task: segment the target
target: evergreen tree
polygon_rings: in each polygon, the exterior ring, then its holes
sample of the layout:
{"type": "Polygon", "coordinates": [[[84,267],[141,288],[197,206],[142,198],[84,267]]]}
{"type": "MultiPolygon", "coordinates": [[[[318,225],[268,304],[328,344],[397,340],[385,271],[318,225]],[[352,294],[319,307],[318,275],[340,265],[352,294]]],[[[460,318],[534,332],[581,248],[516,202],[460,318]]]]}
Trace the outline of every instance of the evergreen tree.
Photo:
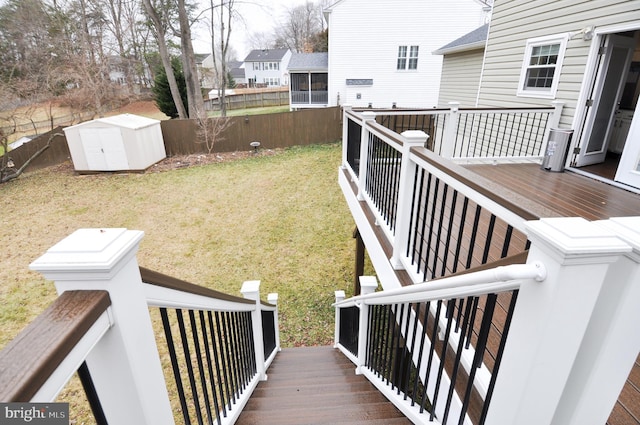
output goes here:
{"type": "MultiPolygon", "coordinates": [[[[178,111],[172,97],[166,73],[163,67],[159,67],[156,72],[156,76],[154,80],[154,85],[152,89],[156,104],[160,110],[163,113],[171,118],[176,118],[179,116],[178,111]]],[[[187,105],[187,93],[185,80],[181,65],[179,58],[172,58],[172,67],[178,86],[183,103],[187,105]]]]}

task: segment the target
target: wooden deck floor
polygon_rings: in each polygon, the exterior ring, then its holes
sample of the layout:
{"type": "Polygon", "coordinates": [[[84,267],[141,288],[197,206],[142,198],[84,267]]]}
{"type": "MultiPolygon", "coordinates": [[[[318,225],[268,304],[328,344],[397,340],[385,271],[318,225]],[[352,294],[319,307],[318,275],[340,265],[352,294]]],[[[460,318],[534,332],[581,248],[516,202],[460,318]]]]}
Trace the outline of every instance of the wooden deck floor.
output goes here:
{"type": "Polygon", "coordinates": [[[355,374],[355,366],[341,353],[331,346],[316,347],[286,348],[279,352],[267,372],[268,379],[258,385],[251,398],[236,423],[240,425],[258,424],[262,425],[311,424],[408,424],[412,423],[363,376],[355,374]]]}
{"type": "Polygon", "coordinates": [[[553,212],[548,216],[580,216],[590,220],[606,219],[611,217],[632,216],[640,215],[640,195],[570,171],[559,173],[543,171],[537,164],[505,164],[503,165],[466,165],[465,168],[512,191],[521,196],[538,203],[553,212]]]}
{"type": "MultiPolygon", "coordinates": [[[[509,164],[507,165],[470,165],[464,167],[487,179],[499,184],[516,193],[533,201],[554,212],[553,216],[581,216],[591,221],[624,216],[640,216],[640,195],[570,171],[558,173],[544,171],[536,164],[509,164]]],[[[608,421],[608,425],[632,425],[640,424],[640,355],[639,355],[608,421]]]]}

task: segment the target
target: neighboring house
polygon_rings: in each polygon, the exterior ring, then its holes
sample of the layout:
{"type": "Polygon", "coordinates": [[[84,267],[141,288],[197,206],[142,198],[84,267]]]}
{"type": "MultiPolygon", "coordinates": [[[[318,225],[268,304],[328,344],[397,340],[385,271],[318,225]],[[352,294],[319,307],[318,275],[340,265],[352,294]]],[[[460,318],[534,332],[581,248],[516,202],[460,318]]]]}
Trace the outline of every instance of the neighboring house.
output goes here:
{"type": "Polygon", "coordinates": [[[322,107],[328,106],[328,53],[296,53],[292,55],[288,68],[290,83],[289,88],[291,109],[322,107]]]}
{"type": "Polygon", "coordinates": [[[440,82],[442,57],[431,53],[436,49],[476,28],[485,22],[489,8],[482,2],[471,0],[440,0],[427,2],[418,0],[397,0],[390,2],[359,0],[340,0],[324,11],[329,31],[329,106],[348,104],[354,106],[391,107],[394,103],[398,107],[436,107],[440,82]]]}
{"type": "Polygon", "coordinates": [[[243,64],[243,62],[239,61],[230,61],[226,64],[228,65],[229,72],[234,81],[236,85],[246,85],[247,81],[243,64]]]}
{"type": "Polygon", "coordinates": [[[433,52],[444,56],[438,105],[440,107],[447,107],[449,101],[459,102],[461,107],[476,107],[479,88],[489,24],[485,24],[480,27],[433,52]]]}
{"type": "Polygon", "coordinates": [[[450,101],[458,101],[467,106],[473,105],[473,96],[477,93],[476,107],[548,106],[553,101],[564,102],[564,107],[559,126],[574,131],[565,165],[579,172],[590,172],[585,166],[607,163],[616,170],[614,180],[629,187],[640,189],[640,114],[636,111],[640,92],[640,1],[587,1],[551,0],[532,3],[524,0],[504,1],[499,0],[495,2],[485,50],[480,39],[468,44],[469,49],[464,49],[464,43],[445,45],[435,52],[444,55],[443,73],[439,105],[443,106],[450,101]],[[458,88],[463,85],[468,93],[460,93],[458,88]],[[479,69],[481,54],[483,66],[479,69]],[[461,85],[460,79],[467,80],[461,85]]]}
{"type": "Polygon", "coordinates": [[[195,54],[196,67],[201,88],[212,88],[216,86],[215,79],[215,72],[213,58],[213,54],[195,54]]]}
{"type": "Polygon", "coordinates": [[[289,84],[287,69],[292,54],[289,49],[264,49],[262,50],[252,50],[244,60],[245,74],[249,86],[252,87],[257,84],[269,86],[284,86],[289,84]]]}

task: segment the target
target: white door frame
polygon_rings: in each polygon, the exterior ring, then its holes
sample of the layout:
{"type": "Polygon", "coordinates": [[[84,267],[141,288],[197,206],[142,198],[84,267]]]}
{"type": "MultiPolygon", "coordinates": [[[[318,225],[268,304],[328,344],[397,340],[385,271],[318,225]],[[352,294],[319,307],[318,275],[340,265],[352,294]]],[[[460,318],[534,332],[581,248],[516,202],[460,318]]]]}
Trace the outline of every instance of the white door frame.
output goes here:
{"type": "Polygon", "coordinates": [[[575,148],[579,148],[587,139],[584,133],[586,122],[586,116],[587,102],[596,83],[595,81],[598,71],[599,49],[603,40],[607,35],[617,33],[640,30],[640,20],[620,24],[598,27],[595,28],[593,37],[586,65],[580,92],[577,103],[572,126],[574,130],[574,134],[579,136],[573,138],[572,144],[566,163],[567,167],[572,167],[575,155],[571,154],[575,148]]]}

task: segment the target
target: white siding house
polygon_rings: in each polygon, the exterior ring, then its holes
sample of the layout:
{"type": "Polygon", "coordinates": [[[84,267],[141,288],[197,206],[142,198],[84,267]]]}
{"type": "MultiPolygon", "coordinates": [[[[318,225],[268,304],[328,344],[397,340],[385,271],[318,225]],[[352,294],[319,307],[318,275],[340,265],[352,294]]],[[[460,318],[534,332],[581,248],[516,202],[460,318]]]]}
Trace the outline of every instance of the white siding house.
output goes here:
{"type": "Polygon", "coordinates": [[[289,49],[265,49],[261,50],[252,50],[244,61],[245,76],[250,87],[255,85],[278,86],[285,86],[289,84],[287,68],[292,54],[289,49]]]}
{"type": "Polygon", "coordinates": [[[549,106],[552,101],[564,103],[559,127],[574,131],[565,165],[577,172],[590,173],[586,166],[605,163],[616,172],[610,179],[627,188],[640,190],[640,114],[638,110],[638,98],[640,94],[640,0],[619,1],[605,0],[578,1],[568,0],[546,0],[533,3],[525,0],[497,0],[494,6],[481,70],[477,71],[479,49],[465,52],[447,51],[446,46],[438,50],[445,55],[440,105],[459,96],[462,103],[470,100],[477,92],[477,107],[514,107],[549,106]],[[455,75],[466,75],[467,96],[454,92],[461,86],[455,75]],[[473,70],[479,73],[474,76],[469,73],[473,70]]]}
{"type": "Polygon", "coordinates": [[[399,107],[436,107],[438,98],[442,61],[442,56],[431,54],[435,50],[482,25],[485,18],[484,3],[472,0],[396,0],[392,2],[363,0],[340,0],[325,10],[325,17],[328,23],[329,35],[329,106],[348,104],[358,107],[390,107],[394,104],[399,107]]]}

